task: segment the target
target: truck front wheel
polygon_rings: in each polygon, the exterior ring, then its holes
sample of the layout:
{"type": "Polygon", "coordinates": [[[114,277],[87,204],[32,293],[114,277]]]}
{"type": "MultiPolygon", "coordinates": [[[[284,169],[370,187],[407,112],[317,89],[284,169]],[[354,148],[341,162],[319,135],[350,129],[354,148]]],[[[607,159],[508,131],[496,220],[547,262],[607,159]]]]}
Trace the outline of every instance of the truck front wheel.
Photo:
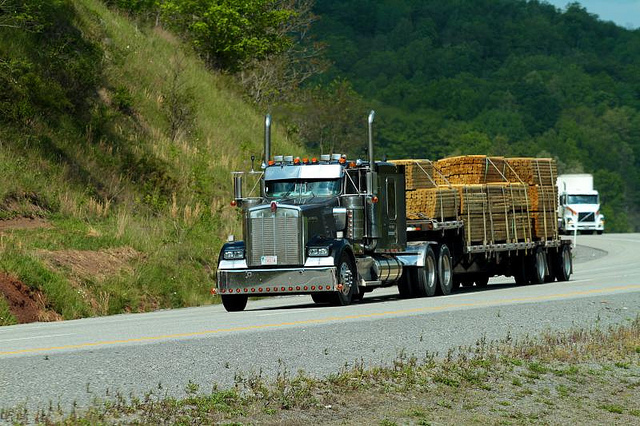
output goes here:
{"type": "Polygon", "coordinates": [[[352,301],[356,283],[356,271],[352,261],[346,253],[342,253],[337,271],[338,290],[332,294],[332,304],[338,306],[344,306],[349,305],[352,301]]]}
{"type": "Polygon", "coordinates": [[[247,304],[248,296],[244,295],[221,295],[222,303],[227,312],[234,312],[243,311],[247,304]]]}

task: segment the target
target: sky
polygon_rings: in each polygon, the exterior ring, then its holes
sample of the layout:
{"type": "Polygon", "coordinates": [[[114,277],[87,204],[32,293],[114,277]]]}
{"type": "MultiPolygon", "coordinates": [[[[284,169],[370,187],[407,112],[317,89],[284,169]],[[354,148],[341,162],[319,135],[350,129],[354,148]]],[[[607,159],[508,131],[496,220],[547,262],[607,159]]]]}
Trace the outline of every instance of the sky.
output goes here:
{"type": "MultiPolygon", "coordinates": [[[[640,28],[640,0],[577,0],[590,13],[598,15],[601,20],[608,21],[612,21],[620,26],[631,29],[636,29],[640,28]]],[[[546,0],[547,2],[561,9],[574,0],[546,0]]]]}

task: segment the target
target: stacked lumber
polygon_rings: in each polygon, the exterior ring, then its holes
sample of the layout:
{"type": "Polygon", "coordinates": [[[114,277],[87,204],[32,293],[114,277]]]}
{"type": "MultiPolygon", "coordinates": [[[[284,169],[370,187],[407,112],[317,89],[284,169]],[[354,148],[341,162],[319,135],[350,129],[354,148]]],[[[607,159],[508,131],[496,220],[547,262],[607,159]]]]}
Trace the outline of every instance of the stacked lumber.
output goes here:
{"type": "Polygon", "coordinates": [[[442,176],[437,175],[436,183],[443,184],[449,183],[454,184],[480,184],[505,181],[504,174],[506,168],[505,159],[502,157],[490,157],[483,155],[468,155],[464,156],[452,157],[439,160],[435,163],[442,176]]]}
{"type": "Polygon", "coordinates": [[[528,204],[527,185],[518,183],[485,184],[483,185],[453,185],[460,193],[460,209],[461,217],[465,222],[467,238],[470,242],[494,243],[507,242],[513,242],[531,238],[531,228],[528,213],[528,204]]]}
{"type": "Polygon", "coordinates": [[[505,160],[507,165],[505,175],[509,181],[521,181],[530,185],[555,186],[558,174],[557,169],[557,165],[553,159],[549,158],[509,158],[505,160]]]}
{"type": "Polygon", "coordinates": [[[434,178],[434,170],[433,163],[429,160],[393,160],[392,163],[405,166],[405,189],[409,191],[412,190],[434,188],[436,185],[434,178]]]}
{"type": "Polygon", "coordinates": [[[421,219],[430,218],[442,220],[453,219],[458,216],[459,203],[458,192],[454,189],[447,187],[436,187],[438,188],[420,189],[406,192],[406,214],[408,219],[421,219]]]}
{"type": "Polygon", "coordinates": [[[465,231],[468,242],[483,244],[524,241],[557,237],[557,219],[556,214],[558,193],[555,184],[557,176],[557,167],[554,161],[548,158],[516,158],[490,157],[482,155],[470,155],[447,158],[432,163],[427,160],[398,160],[394,163],[405,166],[407,213],[407,218],[412,219],[430,218],[440,220],[457,218],[465,222],[465,231]]]}
{"type": "Polygon", "coordinates": [[[533,219],[535,234],[537,237],[546,239],[557,235],[557,204],[558,194],[556,186],[542,185],[530,185],[528,190],[531,203],[531,215],[533,219]]]}

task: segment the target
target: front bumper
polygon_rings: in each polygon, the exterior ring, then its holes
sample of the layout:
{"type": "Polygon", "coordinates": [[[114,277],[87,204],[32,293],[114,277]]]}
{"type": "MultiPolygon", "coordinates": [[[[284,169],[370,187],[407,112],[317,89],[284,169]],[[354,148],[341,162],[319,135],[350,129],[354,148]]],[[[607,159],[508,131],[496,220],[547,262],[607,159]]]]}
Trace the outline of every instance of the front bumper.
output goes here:
{"type": "Polygon", "coordinates": [[[224,270],[217,269],[217,294],[229,294],[267,295],[282,294],[305,294],[330,291],[337,291],[337,281],[336,266],[327,267],[309,268],[305,267],[295,268],[261,269],[242,269],[224,270]]]}
{"type": "MultiPolygon", "coordinates": [[[[601,223],[591,223],[579,222],[577,225],[577,231],[604,231],[604,223],[600,222],[601,223]]],[[[576,231],[576,223],[574,222],[572,223],[566,223],[565,228],[566,231],[576,231]]]]}

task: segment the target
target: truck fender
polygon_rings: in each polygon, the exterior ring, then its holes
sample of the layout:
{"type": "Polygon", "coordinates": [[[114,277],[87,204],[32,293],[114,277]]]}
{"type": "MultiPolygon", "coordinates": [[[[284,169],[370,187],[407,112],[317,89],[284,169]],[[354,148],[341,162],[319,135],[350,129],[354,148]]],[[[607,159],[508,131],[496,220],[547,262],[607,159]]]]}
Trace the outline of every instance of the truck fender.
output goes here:
{"type": "Polygon", "coordinates": [[[219,265],[221,260],[223,259],[223,255],[224,251],[228,248],[241,248],[245,250],[246,250],[245,243],[244,241],[234,241],[232,242],[226,242],[222,247],[219,253],[218,258],[217,264],[219,265]]]}

